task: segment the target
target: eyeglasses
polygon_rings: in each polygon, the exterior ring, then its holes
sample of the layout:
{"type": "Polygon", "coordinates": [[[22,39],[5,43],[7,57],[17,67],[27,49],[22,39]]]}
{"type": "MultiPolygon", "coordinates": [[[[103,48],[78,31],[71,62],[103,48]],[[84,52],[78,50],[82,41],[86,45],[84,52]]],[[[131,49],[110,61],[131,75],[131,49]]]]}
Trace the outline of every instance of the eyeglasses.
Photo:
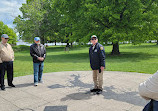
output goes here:
{"type": "Polygon", "coordinates": [[[5,38],[7,40],[10,38],[5,38]]]}
{"type": "Polygon", "coordinates": [[[96,40],[96,38],[92,38],[91,40],[96,40]]]}

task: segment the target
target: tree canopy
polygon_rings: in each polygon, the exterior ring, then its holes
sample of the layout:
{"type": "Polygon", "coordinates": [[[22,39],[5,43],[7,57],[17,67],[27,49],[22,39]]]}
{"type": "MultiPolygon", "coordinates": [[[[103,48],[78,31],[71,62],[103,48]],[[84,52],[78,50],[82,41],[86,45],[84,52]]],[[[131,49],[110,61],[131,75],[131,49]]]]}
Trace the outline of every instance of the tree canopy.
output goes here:
{"type": "Polygon", "coordinates": [[[12,44],[16,44],[17,38],[16,34],[13,30],[13,29],[10,28],[1,21],[0,22],[0,36],[3,34],[7,34],[9,36],[9,40],[8,43],[12,44]]]}
{"type": "Polygon", "coordinates": [[[112,54],[119,54],[119,42],[125,41],[129,41],[135,44],[148,40],[157,39],[158,31],[157,33],[158,25],[158,0],[27,0],[27,3],[22,5],[20,9],[23,15],[15,18],[14,23],[16,24],[16,28],[24,40],[28,41],[32,41],[35,36],[41,36],[43,43],[47,41],[55,41],[71,43],[74,42],[86,43],[89,42],[90,36],[94,34],[98,36],[100,42],[105,43],[112,42],[113,46],[112,54]]]}

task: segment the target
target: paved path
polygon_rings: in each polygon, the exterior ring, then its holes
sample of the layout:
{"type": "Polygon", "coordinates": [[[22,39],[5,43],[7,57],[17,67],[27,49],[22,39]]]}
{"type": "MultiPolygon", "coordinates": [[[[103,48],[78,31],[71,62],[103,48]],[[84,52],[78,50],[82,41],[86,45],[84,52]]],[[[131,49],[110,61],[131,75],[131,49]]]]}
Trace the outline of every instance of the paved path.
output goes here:
{"type": "MultiPolygon", "coordinates": [[[[17,87],[15,88],[6,87],[6,91],[0,91],[0,111],[142,111],[142,109],[147,102],[139,96],[138,91],[138,85],[152,75],[146,74],[127,72],[104,71],[104,91],[102,95],[94,95],[89,93],[85,93],[90,90],[89,89],[93,87],[92,76],[92,71],[74,71],[72,72],[61,72],[47,73],[43,75],[44,84],[40,84],[36,87],[33,86],[33,75],[18,77],[14,78],[14,83],[17,87]]],[[[7,84],[6,82],[5,80],[5,84],[7,84]]]]}

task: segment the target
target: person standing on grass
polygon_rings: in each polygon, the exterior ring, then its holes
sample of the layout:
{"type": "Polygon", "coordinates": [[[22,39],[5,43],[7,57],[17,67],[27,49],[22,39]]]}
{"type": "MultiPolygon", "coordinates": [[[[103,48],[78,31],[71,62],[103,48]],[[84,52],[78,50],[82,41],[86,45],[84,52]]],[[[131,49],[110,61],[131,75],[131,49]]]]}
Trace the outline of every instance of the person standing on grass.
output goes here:
{"type": "Polygon", "coordinates": [[[34,40],[35,43],[30,46],[30,55],[32,56],[33,60],[34,75],[34,86],[38,86],[38,83],[43,83],[42,77],[44,65],[44,61],[46,56],[46,50],[44,46],[45,45],[40,44],[40,39],[39,37],[35,37],[34,40]]]}
{"type": "Polygon", "coordinates": [[[14,52],[10,44],[8,43],[7,43],[9,38],[7,34],[3,34],[1,37],[0,50],[0,78],[1,90],[5,90],[4,79],[5,75],[5,71],[7,71],[7,76],[8,86],[15,87],[12,82],[13,82],[13,66],[14,56],[14,52]]]}
{"type": "Polygon", "coordinates": [[[89,52],[90,64],[93,71],[93,76],[94,88],[89,91],[94,92],[96,92],[96,94],[101,94],[103,89],[102,84],[103,86],[103,72],[105,68],[105,52],[104,47],[100,44],[98,43],[98,39],[96,35],[92,35],[91,38],[91,42],[92,44],[90,48],[89,47],[89,52]]]}

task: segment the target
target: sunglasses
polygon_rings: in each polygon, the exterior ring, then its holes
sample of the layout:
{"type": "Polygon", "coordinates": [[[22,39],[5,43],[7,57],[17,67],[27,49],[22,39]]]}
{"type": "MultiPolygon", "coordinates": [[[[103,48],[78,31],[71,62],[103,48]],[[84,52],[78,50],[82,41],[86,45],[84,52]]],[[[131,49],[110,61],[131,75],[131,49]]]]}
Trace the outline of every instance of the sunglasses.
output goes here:
{"type": "Polygon", "coordinates": [[[10,38],[5,38],[7,40],[10,38]]]}
{"type": "Polygon", "coordinates": [[[91,40],[96,40],[96,38],[92,38],[91,40]]]}

